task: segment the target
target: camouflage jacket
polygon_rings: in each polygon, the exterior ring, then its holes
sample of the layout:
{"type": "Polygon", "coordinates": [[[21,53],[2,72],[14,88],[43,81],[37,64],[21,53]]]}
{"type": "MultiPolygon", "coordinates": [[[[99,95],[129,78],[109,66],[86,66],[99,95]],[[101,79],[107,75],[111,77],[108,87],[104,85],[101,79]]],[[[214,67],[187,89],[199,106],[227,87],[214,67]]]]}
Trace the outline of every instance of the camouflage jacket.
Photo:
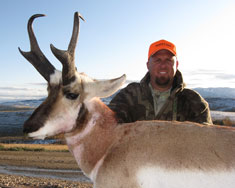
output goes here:
{"type": "Polygon", "coordinates": [[[174,80],[170,95],[163,106],[155,117],[154,109],[154,105],[153,98],[150,87],[149,88],[150,76],[148,72],[140,83],[130,83],[127,87],[123,89],[113,98],[108,106],[116,113],[116,116],[119,123],[124,123],[133,122],[139,120],[169,120],[186,121],[190,121],[194,122],[212,124],[209,107],[207,102],[200,96],[200,94],[193,90],[185,88],[185,84],[183,82],[182,74],[177,70],[174,80]]]}

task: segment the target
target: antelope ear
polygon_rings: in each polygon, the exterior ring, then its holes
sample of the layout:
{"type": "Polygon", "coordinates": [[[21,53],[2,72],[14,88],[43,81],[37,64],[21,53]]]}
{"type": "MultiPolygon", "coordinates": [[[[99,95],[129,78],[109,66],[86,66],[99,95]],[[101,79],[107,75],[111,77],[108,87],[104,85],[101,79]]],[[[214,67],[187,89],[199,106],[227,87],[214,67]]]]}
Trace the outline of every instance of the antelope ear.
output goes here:
{"type": "Polygon", "coordinates": [[[84,100],[89,100],[95,97],[103,98],[111,96],[114,93],[125,83],[126,79],[126,75],[125,74],[120,77],[114,79],[101,81],[97,81],[91,82],[85,85],[85,93],[87,93],[86,99],[84,100]]]}

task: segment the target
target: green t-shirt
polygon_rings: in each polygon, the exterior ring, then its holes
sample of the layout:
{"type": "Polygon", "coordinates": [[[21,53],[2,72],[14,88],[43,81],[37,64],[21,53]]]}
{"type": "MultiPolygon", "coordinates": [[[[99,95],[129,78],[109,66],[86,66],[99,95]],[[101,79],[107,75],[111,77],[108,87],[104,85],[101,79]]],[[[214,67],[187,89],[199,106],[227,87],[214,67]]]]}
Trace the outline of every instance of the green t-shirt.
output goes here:
{"type": "Polygon", "coordinates": [[[149,86],[153,97],[154,104],[154,108],[155,116],[157,116],[157,115],[170,95],[171,89],[171,87],[169,90],[165,91],[162,92],[157,90],[153,88],[152,87],[150,83],[149,82],[149,86]]]}

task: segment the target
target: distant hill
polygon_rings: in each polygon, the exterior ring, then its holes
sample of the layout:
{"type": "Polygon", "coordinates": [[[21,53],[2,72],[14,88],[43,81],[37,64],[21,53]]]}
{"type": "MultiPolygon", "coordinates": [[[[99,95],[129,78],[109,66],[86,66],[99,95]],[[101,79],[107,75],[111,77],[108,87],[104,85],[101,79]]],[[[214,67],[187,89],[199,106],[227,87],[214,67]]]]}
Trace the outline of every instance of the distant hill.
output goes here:
{"type": "Polygon", "coordinates": [[[194,88],[194,90],[195,90],[206,99],[209,104],[211,110],[218,111],[231,112],[235,112],[235,88],[194,88]]]}
{"type": "Polygon", "coordinates": [[[220,87],[218,88],[194,88],[194,90],[195,90],[199,93],[205,98],[226,98],[235,99],[235,88],[231,88],[223,87],[225,88],[220,87]]]}

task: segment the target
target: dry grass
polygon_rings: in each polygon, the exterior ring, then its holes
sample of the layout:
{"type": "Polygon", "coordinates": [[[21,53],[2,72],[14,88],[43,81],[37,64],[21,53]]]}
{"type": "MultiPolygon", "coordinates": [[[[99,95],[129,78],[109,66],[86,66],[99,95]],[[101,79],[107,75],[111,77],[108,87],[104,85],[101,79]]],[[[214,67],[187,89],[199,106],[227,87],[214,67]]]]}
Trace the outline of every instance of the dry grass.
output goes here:
{"type": "Polygon", "coordinates": [[[235,123],[231,121],[229,117],[227,117],[223,120],[223,124],[227,126],[233,126],[234,124],[235,123]]]}
{"type": "Polygon", "coordinates": [[[18,150],[16,149],[21,150],[21,149],[24,150],[34,151],[36,150],[41,151],[39,150],[46,151],[68,151],[68,149],[67,145],[62,145],[46,144],[41,145],[43,144],[0,144],[1,148],[1,149],[8,150],[18,150]]]}
{"type": "Polygon", "coordinates": [[[231,118],[226,117],[226,118],[219,120],[215,120],[214,119],[213,124],[218,125],[226,126],[235,127],[235,122],[230,119],[231,118]]]}

